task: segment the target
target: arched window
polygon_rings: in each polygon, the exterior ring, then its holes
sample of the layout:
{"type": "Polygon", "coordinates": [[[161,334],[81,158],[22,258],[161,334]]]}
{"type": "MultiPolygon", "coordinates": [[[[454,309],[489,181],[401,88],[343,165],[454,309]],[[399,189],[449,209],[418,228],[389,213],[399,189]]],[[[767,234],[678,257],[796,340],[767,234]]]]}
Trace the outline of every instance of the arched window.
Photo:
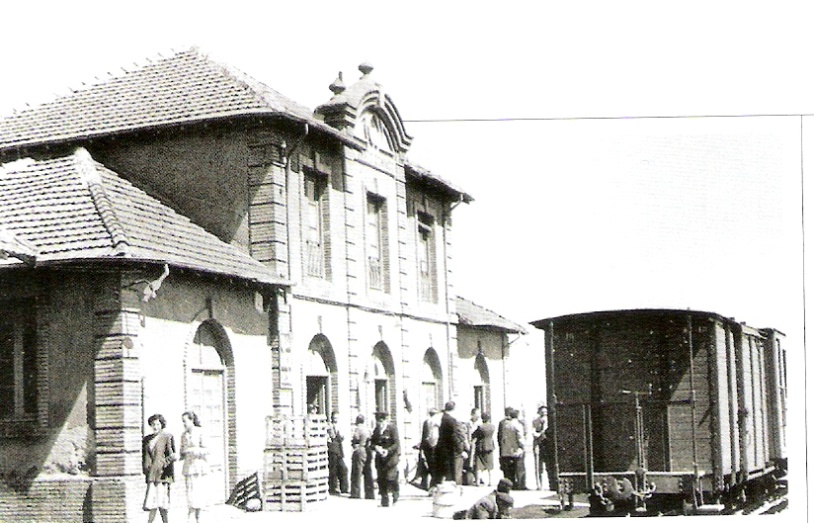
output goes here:
{"type": "Polygon", "coordinates": [[[374,411],[380,411],[388,413],[394,421],[398,412],[397,407],[395,377],[395,370],[391,354],[387,345],[383,342],[378,342],[374,348],[372,356],[372,367],[369,378],[371,387],[370,392],[372,396],[374,411]]]}
{"type": "Polygon", "coordinates": [[[308,412],[322,416],[328,417],[332,411],[338,410],[338,374],[335,356],[329,340],[323,335],[316,335],[310,343],[305,362],[306,388],[306,402],[308,412]]]}
{"type": "Polygon", "coordinates": [[[431,408],[440,408],[442,404],[442,378],[440,362],[437,354],[434,349],[430,348],[425,352],[421,376],[422,384],[422,404],[425,408],[421,415],[425,415],[431,408]]]}
{"type": "Polygon", "coordinates": [[[474,388],[474,407],[478,408],[482,412],[487,412],[491,411],[490,385],[490,380],[488,366],[485,358],[481,352],[475,357],[474,369],[475,373],[474,388]]]}
{"type": "Polygon", "coordinates": [[[369,110],[362,113],[361,117],[358,120],[354,132],[357,137],[361,138],[364,142],[381,150],[390,151],[394,151],[393,141],[389,131],[384,121],[379,115],[369,110]]]}

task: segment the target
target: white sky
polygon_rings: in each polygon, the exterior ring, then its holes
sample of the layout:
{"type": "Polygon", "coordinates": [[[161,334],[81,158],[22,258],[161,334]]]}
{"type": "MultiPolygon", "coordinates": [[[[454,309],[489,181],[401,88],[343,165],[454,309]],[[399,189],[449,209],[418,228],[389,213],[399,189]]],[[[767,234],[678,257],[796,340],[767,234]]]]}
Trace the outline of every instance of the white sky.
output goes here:
{"type": "MultiPolygon", "coordinates": [[[[456,291],[519,322],[570,313],[604,309],[651,307],[688,308],[713,311],[756,327],[773,326],[788,334],[793,390],[803,391],[802,149],[814,159],[814,119],[796,116],[774,117],[417,123],[408,120],[431,119],[788,114],[814,113],[814,34],[804,2],[491,2],[488,9],[471,2],[231,2],[137,2],[125,8],[111,2],[16,2],[2,5],[0,115],[46,99],[167,50],[196,46],[312,109],[329,98],[328,86],[341,69],[348,85],[360,76],[355,66],[366,60],[375,66],[373,76],[391,95],[414,138],[410,158],[469,192],[476,201],[454,211],[456,291]]],[[[797,428],[794,444],[802,444],[803,416],[791,417],[797,428]]]]}

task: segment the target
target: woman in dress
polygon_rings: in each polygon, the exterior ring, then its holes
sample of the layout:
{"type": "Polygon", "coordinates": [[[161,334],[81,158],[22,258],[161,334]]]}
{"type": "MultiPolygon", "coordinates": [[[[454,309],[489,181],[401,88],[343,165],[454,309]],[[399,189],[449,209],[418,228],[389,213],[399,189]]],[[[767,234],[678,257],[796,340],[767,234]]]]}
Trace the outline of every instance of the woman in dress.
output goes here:
{"type": "Polygon", "coordinates": [[[491,472],[494,467],[494,457],[493,457],[495,446],[494,439],[495,427],[490,421],[490,414],[484,411],[481,417],[482,422],[476,429],[472,435],[472,437],[475,442],[475,466],[481,483],[483,482],[481,473],[485,471],[487,476],[488,486],[492,486],[491,477],[491,472]]]}
{"type": "Polygon", "coordinates": [[[182,420],[185,430],[181,439],[181,457],[184,461],[182,473],[185,479],[186,492],[188,505],[188,520],[192,519],[193,513],[196,521],[200,521],[200,511],[206,504],[208,493],[205,486],[206,476],[209,471],[207,460],[208,449],[206,448],[199,418],[195,412],[187,411],[182,414],[182,420]]]}
{"type": "Polygon", "coordinates": [[[143,471],[146,477],[147,489],[143,506],[144,510],[149,512],[148,523],[152,523],[158,510],[164,523],[168,523],[168,512],[170,505],[170,486],[174,479],[174,462],[177,458],[173,436],[165,430],[166,426],[166,419],[160,414],[154,414],[148,418],[148,424],[154,432],[144,437],[142,444],[143,460],[143,471]]]}

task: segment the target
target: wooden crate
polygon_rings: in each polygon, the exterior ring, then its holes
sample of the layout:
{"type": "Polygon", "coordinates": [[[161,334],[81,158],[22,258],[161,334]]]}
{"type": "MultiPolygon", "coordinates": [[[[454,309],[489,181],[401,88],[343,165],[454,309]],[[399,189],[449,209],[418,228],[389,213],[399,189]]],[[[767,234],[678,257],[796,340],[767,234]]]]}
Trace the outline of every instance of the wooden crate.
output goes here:
{"type": "Polygon", "coordinates": [[[288,481],[266,482],[264,486],[265,501],[263,510],[270,511],[296,511],[301,512],[313,509],[318,502],[327,500],[328,494],[328,483],[327,478],[317,481],[288,481]]]}
{"type": "Polygon", "coordinates": [[[263,496],[260,478],[260,473],[257,472],[248,476],[236,484],[229,498],[226,503],[245,510],[248,501],[252,499],[258,499],[262,501],[263,496]]]}
{"type": "Polygon", "coordinates": [[[304,481],[324,479],[328,477],[328,460],[327,449],[324,445],[316,447],[275,447],[264,449],[264,477],[267,481],[288,480],[299,480],[304,481]]]}
{"type": "Polygon", "coordinates": [[[266,447],[293,447],[298,446],[313,447],[321,445],[327,445],[327,432],[328,424],[325,419],[308,416],[306,417],[293,417],[287,418],[267,417],[266,424],[266,447]]]}

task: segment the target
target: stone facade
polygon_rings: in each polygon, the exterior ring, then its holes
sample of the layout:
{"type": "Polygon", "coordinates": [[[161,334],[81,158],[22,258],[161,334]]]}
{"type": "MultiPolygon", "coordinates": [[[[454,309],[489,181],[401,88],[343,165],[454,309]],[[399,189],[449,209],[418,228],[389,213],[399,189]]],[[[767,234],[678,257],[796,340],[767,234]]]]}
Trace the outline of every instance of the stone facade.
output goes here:
{"type": "Polygon", "coordinates": [[[29,478],[17,484],[11,507],[64,483],[71,520],[133,521],[142,517],[141,441],[149,414],[162,413],[179,442],[182,411],[196,409],[215,444],[211,462],[219,486],[215,501],[223,501],[236,482],[262,468],[267,416],[303,416],[310,408],[327,415],[336,409],[347,434],[358,412],[372,420],[375,410],[388,410],[402,434],[405,465],[415,464],[414,450],[427,409],[454,399],[463,418],[474,405],[502,413],[509,330],[459,326],[454,293],[451,216],[455,206],[472,198],[405,160],[410,141],[396,108],[365,67],[361,79],[347,90],[336,88],[332,100],[314,113],[343,134],[342,140],[294,118],[238,117],[165,129],[134,130],[70,143],[85,146],[94,159],[228,244],[258,260],[287,283],[265,287],[173,266],[152,299],[141,300],[145,284],[160,275],[160,265],[92,267],[72,271],[0,272],[2,299],[36,292],[38,343],[40,352],[39,409],[30,429],[35,437],[0,439],[0,455],[6,477],[29,478]],[[74,475],[73,481],[42,484],[57,473],[74,475]]]}

